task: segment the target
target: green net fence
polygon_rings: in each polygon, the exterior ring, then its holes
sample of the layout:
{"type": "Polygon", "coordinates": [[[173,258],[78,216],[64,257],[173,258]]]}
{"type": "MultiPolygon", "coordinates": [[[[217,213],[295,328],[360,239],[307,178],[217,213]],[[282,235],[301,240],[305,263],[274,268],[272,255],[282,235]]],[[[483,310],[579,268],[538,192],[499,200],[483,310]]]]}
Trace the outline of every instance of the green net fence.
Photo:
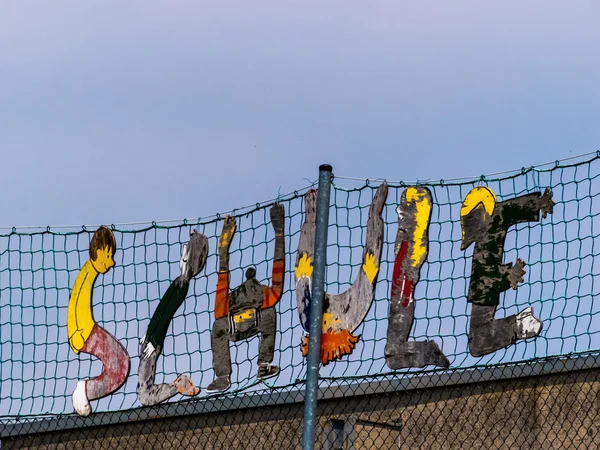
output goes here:
{"type": "MultiPolygon", "coordinates": [[[[389,190],[383,211],[384,235],[381,260],[374,299],[356,334],[361,336],[352,353],[320,368],[322,388],[347,387],[346,396],[361,396],[375,385],[427,375],[461,373],[467,370],[537,362],[553,357],[595,354],[600,348],[600,303],[596,301],[599,250],[595,243],[600,227],[599,155],[588,160],[521,170],[504,176],[429,183],[387,182],[389,190]],[[531,306],[544,325],[539,337],[522,340],[479,358],[469,354],[468,337],[472,306],[467,301],[472,265],[473,247],[461,251],[461,206],[468,193],[476,186],[488,186],[501,201],[550,187],[554,196],[554,211],[547,218],[510,227],[504,247],[504,261],[526,260],[526,274],[518,289],[502,293],[496,316],[507,317],[531,306]],[[431,366],[393,370],[388,367],[385,354],[398,222],[396,209],[407,186],[427,186],[432,193],[432,214],[429,229],[429,248],[414,295],[415,314],[410,340],[434,340],[449,360],[449,368],[431,366]]],[[[278,199],[285,209],[285,271],[282,295],[275,308],[277,326],[273,364],[280,366],[279,376],[257,380],[258,335],[229,344],[232,364],[231,389],[219,395],[205,392],[215,377],[211,341],[219,268],[218,245],[225,215],[172,223],[153,223],[139,228],[109,225],[116,239],[115,268],[98,278],[93,293],[94,318],[125,347],[131,359],[131,371],[124,385],[116,392],[93,403],[94,414],[120,411],[135,416],[142,409],[137,396],[140,341],[161,298],[179,274],[180,251],[194,229],[208,237],[209,251],[205,269],[191,281],[187,297],[172,319],[157,366],[156,382],[170,382],[184,372],[203,390],[196,398],[175,396],[170,403],[203,405],[197,412],[222,399],[253,398],[299,392],[304,387],[307,366],[299,345],[305,333],[297,309],[294,272],[301,229],[305,219],[305,198],[308,188],[278,199]]],[[[88,247],[96,227],[64,228],[50,227],[41,229],[7,229],[0,236],[0,420],[4,425],[74,414],[71,395],[79,380],[91,378],[103,371],[98,359],[83,353],[76,355],[69,347],[66,322],[70,294],[79,271],[88,258],[88,247]]],[[[361,270],[369,208],[381,181],[362,181],[333,177],[327,252],[326,291],[333,294],[348,290],[361,270]]],[[[248,268],[255,267],[258,282],[271,283],[275,237],[269,212],[273,201],[229,213],[237,220],[237,229],[230,246],[230,284],[233,289],[244,282],[248,268]]],[[[329,432],[344,430],[345,422],[328,422],[329,432]]],[[[228,446],[225,440],[213,443],[215,448],[228,446]]],[[[374,438],[366,447],[377,445],[374,438]]]]}

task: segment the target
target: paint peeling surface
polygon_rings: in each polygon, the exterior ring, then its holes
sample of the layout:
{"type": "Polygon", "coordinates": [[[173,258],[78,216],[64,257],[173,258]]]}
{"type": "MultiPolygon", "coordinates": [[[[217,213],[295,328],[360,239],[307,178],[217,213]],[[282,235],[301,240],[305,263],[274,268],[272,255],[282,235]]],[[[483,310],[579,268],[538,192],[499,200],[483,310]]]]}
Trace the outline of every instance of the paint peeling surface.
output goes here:
{"type": "Polygon", "coordinates": [[[262,380],[278,376],[280,367],[272,363],[274,358],[277,317],[275,306],[281,298],[285,271],[285,241],[284,237],[285,211],[283,204],[275,204],[270,209],[271,222],[275,236],[275,245],[270,286],[261,284],[256,278],[256,270],[253,266],[246,270],[246,281],[238,287],[230,292],[229,287],[229,250],[237,226],[234,217],[226,217],[222,230],[219,245],[219,281],[217,287],[215,311],[215,320],[212,326],[211,339],[212,358],[215,378],[207,388],[210,393],[214,393],[227,391],[231,385],[232,364],[229,343],[248,339],[254,336],[260,336],[257,379],[262,380]]]}
{"type": "Polygon", "coordinates": [[[509,316],[499,320],[494,319],[496,309],[500,302],[500,294],[511,287],[516,290],[524,280],[526,262],[519,258],[513,263],[503,264],[504,247],[508,230],[519,223],[536,222],[540,220],[540,215],[545,217],[553,212],[554,204],[552,192],[548,187],[543,193],[537,192],[499,202],[491,189],[478,187],[472,190],[466,197],[461,209],[462,239],[462,250],[475,243],[472,258],[472,271],[467,300],[473,303],[469,335],[469,348],[473,356],[481,356],[496,351],[513,343],[517,340],[536,337],[542,330],[543,323],[534,316],[532,308],[527,308],[517,315],[509,316]]]}
{"type": "Polygon", "coordinates": [[[171,383],[155,384],[156,370],[156,362],[162,352],[166,335],[169,329],[175,313],[182,305],[188,294],[191,279],[198,275],[204,269],[208,253],[208,238],[193,229],[189,242],[183,245],[180,261],[180,274],[171,284],[161,299],[158,306],[153,314],[146,332],[140,343],[140,359],[138,375],[138,397],[141,404],[150,406],[161,403],[173,397],[178,393],[188,396],[199,395],[200,389],[196,387],[186,374],[181,374],[171,383]]]}
{"type": "Polygon", "coordinates": [[[103,370],[99,376],[89,379],[79,381],[72,395],[73,407],[76,413],[82,416],[88,416],[92,411],[92,407],[90,402],[110,395],[123,385],[129,373],[130,365],[129,356],[124,346],[118,342],[116,338],[101,327],[94,320],[92,310],[92,293],[95,282],[99,274],[105,274],[115,265],[114,256],[117,249],[114,234],[106,227],[100,227],[94,234],[90,242],[89,251],[90,258],[83,266],[76,279],[72,290],[68,309],[67,326],[69,337],[69,344],[74,352],[88,354],[97,358],[103,364],[103,370]]]}
{"type": "Polygon", "coordinates": [[[408,341],[413,324],[415,308],[414,299],[415,289],[420,277],[420,270],[428,255],[429,239],[429,227],[432,211],[432,196],[430,190],[425,187],[409,187],[402,194],[401,201],[396,211],[398,215],[398,228],[395,245],[396,255],[393,268],[389,318],[385,352],[387,365],[393,369],[420,367],[431,365],[445,367],[449,366],[449,361],[434,341],[408,341]]]}
{"type": "MultiPolygon", "coordinates": [[[[321,348],[321,362],[325,365],[352,353],[360,337],[352,333],[360,326],[368,312],[373,300],[376,282],[379,271],[383,242],[384,226],[381,214],[388,194],[387,184],[381,184],[376,191],[369,209],[366,231],[366,238],[361,269],[350,288],[342,293],[335,295],[325,293],[323,309],[323,330],[321,348]]],[[[299,314],[304,330],[308,332],[308,325],[310,306],[310,287],[312,270],[306,269],[314,259],[313,255],[316,227],[316,206],[317,190],[312,190],[305,195],[305,205],[306,213],[298,247],[296,269],[296,294],[299,314]]],[[[308,353],[308,337],[303,335],[301,342],[302,354],[306,357],[308,353]]]]}

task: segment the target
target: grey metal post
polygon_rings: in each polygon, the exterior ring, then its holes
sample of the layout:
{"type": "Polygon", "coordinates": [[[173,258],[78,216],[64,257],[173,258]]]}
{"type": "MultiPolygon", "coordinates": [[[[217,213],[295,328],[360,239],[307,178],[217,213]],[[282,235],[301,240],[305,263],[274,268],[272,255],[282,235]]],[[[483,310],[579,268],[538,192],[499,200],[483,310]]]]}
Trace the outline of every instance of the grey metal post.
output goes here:
{"type": "Polygon", "coordinates": [[[317,202],[314,258],[312,278],[312,288],[310,304],[309,340],[308,351],[307,372],[305,396],[303,440],[302,450],[314,450],[315,434],[317,418],[316,412],[318,395],[318,383],[322,326],[323,304],[325,289],[325,279],[327,244],[327,235],[329,220],[330,193],[332,169],[331,165],[320,165],[319,170],[319,178],[317,202]]]}

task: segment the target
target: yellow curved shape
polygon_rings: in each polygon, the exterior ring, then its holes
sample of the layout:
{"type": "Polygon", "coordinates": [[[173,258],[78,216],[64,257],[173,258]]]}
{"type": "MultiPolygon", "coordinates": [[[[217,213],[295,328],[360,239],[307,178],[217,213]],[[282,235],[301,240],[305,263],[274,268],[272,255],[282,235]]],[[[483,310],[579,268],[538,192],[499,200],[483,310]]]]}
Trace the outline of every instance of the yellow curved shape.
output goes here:
{"type": "Polygon", "coordinates": [[[323,313],[322,324],[322,328],[323,332],[328,331],[326,330],[332,329],[340,324],[341,324],[341,320],[335,317],[330,313],[325,312],[323,313]]]}
{"type": "Polygon", "coordinates": [[[69,341],[70,346],[76,354],[81,350],[92,331],[95,324],[92,309],[92,294],[94,283],[98,275],[98,272],[90,259],[83,266],[76,279],[72,290],[68,307],[67,326],[69,341]]]}
{"type": "Polygon", "coordinates": [[[379,270],[374,254],[370,253],[366,253],[365,261],[362,267],[370,283],[372,284],[379,270]]]}
{"type": "Polygon", "coordinates": [[[489,215],[492,215],[496,204],[496,196],[490,188],[483,186],[472,188],[472,190],[466,196],[461,208],[460,216],[461,218],[467,215],[480,204],[482,204],[489,215]]]}
{"type": "Polygon", "coordinates": [[[247,310],[237,314],[233,316],[233,318],[236,324],[237,324],[241,323],[245,321],[254,319],[255,314],[255,310],[251,309],[252,310],[247,310]]]}
{"type": "Polygon", "coordinates": [[[236,222],[234,217],[226,215],[221,235],[219,241],[219,248],[227,248],[231,241],[232,237],[236,230],[237,226],[236,222]]]}
{"type": "Polygon", "coordinates": [[[432,207],[431,201],[425,190],[414,187],[411,187],[406,190],[406,200],[409,205],[414,203],[416,207],[415,220],[416,225],[413,240],[413,251],[411,257],[411,263],[413,267],[420,266],[427,251],[427,247],[425,241],[425,235],[427,231],[432,207]]]}
{"type": "Polygon", "coordinates": [[[295,275],[297,280],[303,277],[311,278],[313,271],[312,259],[305,253],[301,257],[298,262],[295,269],[295,275]]]}

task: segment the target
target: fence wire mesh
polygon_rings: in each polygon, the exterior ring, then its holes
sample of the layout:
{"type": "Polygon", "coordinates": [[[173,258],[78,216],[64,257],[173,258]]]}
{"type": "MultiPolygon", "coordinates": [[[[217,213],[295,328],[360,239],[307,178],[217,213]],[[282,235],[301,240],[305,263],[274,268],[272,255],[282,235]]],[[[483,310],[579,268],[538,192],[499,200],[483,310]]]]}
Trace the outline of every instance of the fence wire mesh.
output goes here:
{"type": "MultiPolygon", "coordinates": [[[[383,183],[333,179],[328,236],[326,290],[329,294],[324,318],[324,345],[333,345],[321,368],[316,448],[596,448],[599,438],[600,303],[595,302],[598,248],[594,245],[600,226],[599,157],[571,164],[529,168],[500,178],[477,178],[466,182],[388,183],[382,211],[381,257],[373,256],[372,205],[383,183]],[[494,319],[515,317],[507,345],[498,336],[508,329],[502,324],[492,333],[489,317],[478,336],[472,330],[473,315],[484,308],[470,293],[473,276],[483,280],[490,273],[476,268],[478,246],[460,247],[471,211],[478,209],[493,219],[510,200],[532,194],[543,200],[548,187],[555,203],[545,218],[522,220],[507,229],[501,263],[527,262],[517,289],[497,288],[499,302],[494,319]],[[419,206],[399,214],[398,207],[416,205],[430,192],[430,217],[409,240],[409,257],[403,254],[398,232],[419,206]],[[417,278],[410,270],[401,270],[402,255],[410,259],[410,246],[424,235],[429,239],[419,265],[412,259],[417,278]],[[401,334],[408,332],[409,338],[390,337],[391,316],[402,314],[401,334]],[[341,347],[334,331],[342,329],[346,340],[341,347]],[[471,192],[483,195],[468,209],[471,192]],[[349,299],[339,295],[362,283],[349,299]],[[478,342],[494,351],[475,352],[478,342]],[[363,286],[374,285],[374,296],[363,286]]],[[[304,389],[307,369],[301,342],[307,332],[302,279],[311,280],[302,256],[303,227],[310,221],[310,196],[308,189],[265,204],[212,218],[182,221],[180,224],[149,223],[145,229],[107,226],[115,240],[114,266],[102,273],[89,250],[98,227],[13,229],[0,235],[0,448],[301,448],[304,389]],[[98,276],[89,288],[96,328],[83,332],[84,344],[74,344],[67,317],[82,273],[86,267],[98,276]],[[105,379],[83,388],[92,411],[88,416],[74,413],[75,392],[82,382],[104,373],[105,379]],[[206,256],[196,254],[197,274],[193,267],[193,229],[207,238],[206,256]],[[124,363],[116,357],[119,342],[130,361],[130,370],[118,381],[124,363]],[[152,392],[142,396],[144,386],[167,386],[166,398],[152,392]],[[100,337],[92,349],[98,327],[117,339],[100,337]],[[160,308],[174,303],[174,315],[160,308]]]]}

